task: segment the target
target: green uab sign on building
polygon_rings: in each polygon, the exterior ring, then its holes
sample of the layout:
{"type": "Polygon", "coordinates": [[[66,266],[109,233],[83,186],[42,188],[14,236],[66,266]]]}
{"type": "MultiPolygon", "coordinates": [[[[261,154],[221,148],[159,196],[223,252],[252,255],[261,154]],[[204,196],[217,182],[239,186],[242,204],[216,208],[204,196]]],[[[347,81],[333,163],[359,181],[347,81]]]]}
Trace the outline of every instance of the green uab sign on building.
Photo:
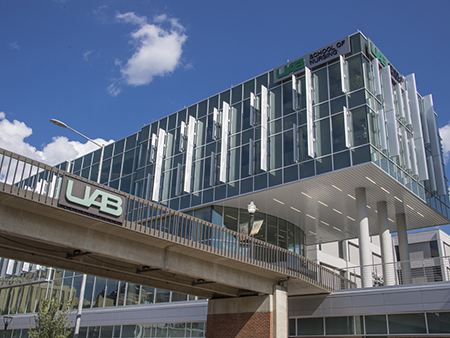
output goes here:
{"type": "Polygon", "coordinates": [[[295,74],[301,71],[306,67],[311,68],[327,62],[328,60],[340,55],[344,55],[350,52],[350,46],[349,39],[350,38],[346,37],[333,43],[312,52],[294,60],[274,69],[273,74],[273,80],[275,84],[287,78],[293,74],[295,74]]]}

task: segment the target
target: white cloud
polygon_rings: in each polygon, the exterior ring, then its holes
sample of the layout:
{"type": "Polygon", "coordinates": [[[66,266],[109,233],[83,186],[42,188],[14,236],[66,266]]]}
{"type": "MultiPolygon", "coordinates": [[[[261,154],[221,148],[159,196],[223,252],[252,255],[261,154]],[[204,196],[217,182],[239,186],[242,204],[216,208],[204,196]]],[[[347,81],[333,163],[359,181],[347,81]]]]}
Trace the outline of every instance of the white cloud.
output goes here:
{"type": "Polygon", "coordinates": [[[117,97],[121,92],[121,87],[116,82],[112,82],[107,88],[108,93],[112,96],[115,97],[117,97]]]}
{"type": "Polygon", "coordinates": [[[133,12],[127,12],[129,13],[122,14],[118,13],[116,16],[117,19],[122,22],[135,24],[141,26],[143,26],[147,24],[147,17],[143,16],[138,16],[133,12]]]}
{"type": "Polygon", "coordinates": [[[83,54],[83,60],[88,61],[89,61],[89,58],[93,51],[94,50],[90,50],[86,52],[83,54]]]}
{"type": "Polygon", "coordinates": [[[15,42],[11,42],[9,45],[12,50],[20,50],[20,46],[18,45],[17,41],[13,41],[15,42]]]}
{"type": "Polygon", "coordinates": [[[92,13],[95,19],[103,24],[106,24],[108,21],[108,17],[106,11],[108,8],[108,6],[106,5],[102,5],[92,11],[92,13]]]}
{"type": "Polygon", "coordinates": [[[450,160],[450,121],[447,125],[439,129],[440,135],[442,139],[442,144],[444,155],[445,163],[447,164],[450,160]]]}
{"type": "MultiPolygon", "coordinates": [[[[125,84],[134,86],[145,85],[149,84],[155,76],[164,76],[173,72],[180,64],[181,56],[183,51],[182,47],[186,40],[185,29],[176,18],[169,18],[165,14],[154,17],[153,23],[148,23],[148,19],[144,16],[139,16],[132,12],[122,14],[118,13],[115,18],[120,22],[133,24],[138,26],[139,28],[131,34],[131,38],[130,42],[135,46],[134,54],[130,57],[124,65],[120,65],[121,71],[125,84]]],[[[108,90],[114,97],[117,90],[111,91],[112,88],[120,89],[117,84],[113,84],[108,87],[108,90]]]]}
{"type": "MultiPolygon", "coordinates": [[[[44,145],[41,151],[24,140],[32,134],[32,129],[23,122],[15,120],[11,122],[6,117],[4,112],[0,112],[0,147],[22,155],[45,163],[51,165],[55,165],[64,161],[76,158],[90,152],[94,151],[99,148],[90,142],[83,143],[76,141],[69,141],[66,137],[58,136],[53,138],[51,143],[44,145]]],[[[113,142],[113,140],[107,141],[100,139],[93,140],[100,144],[105,144],[113,142]]]]}

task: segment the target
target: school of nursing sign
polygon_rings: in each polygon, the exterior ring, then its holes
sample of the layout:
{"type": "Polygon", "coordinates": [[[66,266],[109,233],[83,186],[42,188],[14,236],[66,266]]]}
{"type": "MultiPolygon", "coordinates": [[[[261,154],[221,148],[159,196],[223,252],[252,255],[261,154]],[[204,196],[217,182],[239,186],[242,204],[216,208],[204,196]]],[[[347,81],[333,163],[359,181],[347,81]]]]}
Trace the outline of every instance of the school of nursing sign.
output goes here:
{"type": "Polygon", "coordinates": [[[59,205],[80,211],[84,213],[110,220],[119,223],[123,223],[124,217],[125,197],[121,195],[77,179],[71,177],[65,176],[63,180],[61,192],[58,202],[59,205]]]}
{"type": "Polygon", "coordinates": [[[339,40],[322,48],[316,50],[292,61],[285,64],[273,70],[273,82],[276,83],[288,78],[292,75],[297,73],[301,71],[306,67],[310,68],[315,67],[328,61],[338,56],[346,54],[350,52],[350,42],[348,37],[339,40]]]}

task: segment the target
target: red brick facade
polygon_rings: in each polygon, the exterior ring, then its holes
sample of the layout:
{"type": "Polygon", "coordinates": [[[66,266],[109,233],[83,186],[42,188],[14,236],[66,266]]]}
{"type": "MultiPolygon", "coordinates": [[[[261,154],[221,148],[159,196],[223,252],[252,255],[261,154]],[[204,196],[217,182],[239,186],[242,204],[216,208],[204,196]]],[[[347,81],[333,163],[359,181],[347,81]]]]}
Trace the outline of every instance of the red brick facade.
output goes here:
{"type": "Polygon", "coordinates": [[[206,338],[273,338],[273,317],[271,312],[256,312],[254,313],[219,314],[212,314],[207,316],[206,338]]]}

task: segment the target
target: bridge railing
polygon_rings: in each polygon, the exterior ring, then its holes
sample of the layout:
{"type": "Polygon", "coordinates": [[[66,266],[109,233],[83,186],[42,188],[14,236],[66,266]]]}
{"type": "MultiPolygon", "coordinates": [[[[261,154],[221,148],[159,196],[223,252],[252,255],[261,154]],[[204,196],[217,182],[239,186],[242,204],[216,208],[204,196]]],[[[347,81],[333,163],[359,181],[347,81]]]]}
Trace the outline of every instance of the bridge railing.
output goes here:
{"type": "MultiPolygon", "coordinates": [[[[186,214],[129,194],[120,193],[126,197],[124,222],[118,226],[149,235],[168,241],[213,254],[249,264],[280,273],[289,278],[297,278],[308,282],[329,291],[335,290],[355,288],[356,283],[293,252],[268,243],[210,223],[186,214]]],[[[91,185],[114,192],[118,191],[42,163],[0,148],[0,192],[11,194],[37,202],[52,206],[57,207],[63,179],[66,176],[84,181],[91,185]]]]}
{"type": "Polygon", "coordinates": [[[441,257],[435,257],[385,263],[381,263],[362,266],[353,266],[340,269],[347,277],[356,283],[357,287],[361,288],[361,273],[364,269],[368,269],[371,273],[372,277],[372,283],[373,287],[395,285],[432,283],[439,282],[446,282],[450,281],[450,256],[443,256],[441,257]]]}

